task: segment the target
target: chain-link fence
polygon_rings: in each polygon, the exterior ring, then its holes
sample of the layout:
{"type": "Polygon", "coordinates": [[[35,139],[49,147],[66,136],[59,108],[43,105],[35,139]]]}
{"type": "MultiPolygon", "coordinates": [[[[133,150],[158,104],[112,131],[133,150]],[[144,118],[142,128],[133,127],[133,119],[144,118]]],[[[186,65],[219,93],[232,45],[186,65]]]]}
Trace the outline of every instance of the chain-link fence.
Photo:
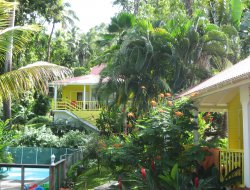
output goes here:
{"type": "Polygon", "coordinates": [[[51,157],[54,153],[55,157],[55,162],[59,161],[62,155],[65,155],[75,153],[73,152],[78,151],[78,149],[64,148],[52,148],[32,147],[8,147],[5,151],[12,155],[13,161],[13,163],[20,164],[50,164],[51,162],[51,157]]]}

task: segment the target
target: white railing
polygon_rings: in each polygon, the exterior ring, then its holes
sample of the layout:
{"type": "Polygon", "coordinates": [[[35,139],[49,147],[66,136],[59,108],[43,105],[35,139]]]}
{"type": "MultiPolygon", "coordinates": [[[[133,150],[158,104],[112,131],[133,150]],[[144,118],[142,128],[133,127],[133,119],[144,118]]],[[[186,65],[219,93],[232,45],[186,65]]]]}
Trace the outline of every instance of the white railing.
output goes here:
{"type": "Polygon", "coordinates": [[[56,102],[56,106],[54,100],[52,103],[52,108],[58,110],[62,110],[77,111],[94,110],[100,110],[101,108],[101,106],[98,101],[71,101],[67,99],[61,99],[56,102]]]}

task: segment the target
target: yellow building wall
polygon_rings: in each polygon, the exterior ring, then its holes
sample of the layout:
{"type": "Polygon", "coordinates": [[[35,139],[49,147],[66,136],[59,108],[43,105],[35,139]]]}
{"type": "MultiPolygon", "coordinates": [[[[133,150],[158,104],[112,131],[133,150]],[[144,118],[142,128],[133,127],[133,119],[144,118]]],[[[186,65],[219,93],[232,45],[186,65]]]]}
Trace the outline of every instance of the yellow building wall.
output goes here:
{"type": "MultiPolygon", "coordinates": [[[[69,86],[63,86],[62,89],[62,98],[64,99],[68,99],[72,101],[77,101],[77,92],[83,92],[84,90],[84,86],[80,85],[71,85],[69,86]]],[[[89,93],[90,91],[90,87],[88,84],[86,87],[86,93],[89,93]]]]}
{"type": "Polygon", "coordinates": [[[229,149],[243,149],[243,124],[242,113],[242,109],[240,101],[240,96],[239,94],[235,96],[228,105],[228,133],[229,145],[229,149]]]}

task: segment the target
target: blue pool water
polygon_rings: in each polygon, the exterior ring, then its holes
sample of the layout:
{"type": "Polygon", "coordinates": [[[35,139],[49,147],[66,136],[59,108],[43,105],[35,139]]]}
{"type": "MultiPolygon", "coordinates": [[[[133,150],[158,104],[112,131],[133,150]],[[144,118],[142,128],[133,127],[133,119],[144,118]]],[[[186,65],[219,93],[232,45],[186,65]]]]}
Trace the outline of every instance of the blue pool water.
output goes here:
{"type": "MultiPolygon", "coordinates": [[[[25,168],[25,180],[42,180],[48,177],[49,177],[49,169],[39,168],[25,168]]],[[[3,179],[14,180],[21,180],[21,168],[9,168],[9,170],[4,174],[8,175],[3,179]]],[[[5,169],[6,171],[6,168],[5,169]]]]}

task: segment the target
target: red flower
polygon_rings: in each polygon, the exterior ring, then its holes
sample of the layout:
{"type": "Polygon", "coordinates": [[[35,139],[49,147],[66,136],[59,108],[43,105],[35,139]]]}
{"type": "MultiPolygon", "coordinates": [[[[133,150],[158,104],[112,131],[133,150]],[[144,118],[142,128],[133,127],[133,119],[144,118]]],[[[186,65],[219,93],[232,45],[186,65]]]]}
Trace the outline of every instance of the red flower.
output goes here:
{"type": "Polygon", "coordinates": [[[196,188],[198,188],[199,184],[199,178],[197,177],[195,177],[194,183],[196,188]]]}
{"type": "Polygon", "coordinates": [[[146,172],[145,167],[144,169],[142,166],[141,171],[142,178],[146,179],[146,172]]]}
{"type": "Polygon", "coordinates": [[[118,179],[118,186],[119,190],[122,190],[122,178],[120,176],[118,179]]]}
{"type": "Polygon", "coordinates": [[[153,173],[155,170],[155,163],[153,159],[151,162],[151,166],[153,173]]]}

